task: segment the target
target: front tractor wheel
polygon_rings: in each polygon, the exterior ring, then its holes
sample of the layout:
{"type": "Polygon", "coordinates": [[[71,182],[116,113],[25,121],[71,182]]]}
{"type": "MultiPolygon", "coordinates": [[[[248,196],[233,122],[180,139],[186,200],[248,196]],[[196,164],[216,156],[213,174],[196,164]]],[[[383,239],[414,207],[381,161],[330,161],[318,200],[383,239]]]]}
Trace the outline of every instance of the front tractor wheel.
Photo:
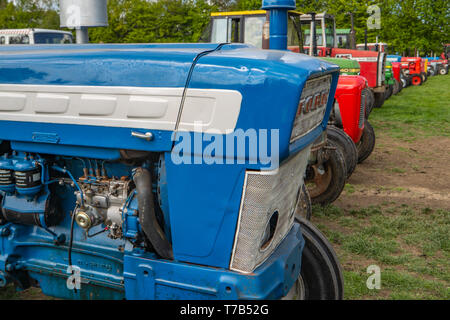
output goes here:
{"type": "Polygon", "coordinates": [[[381,92],[383,93],[375,93],[374,96],[375,100],[374,105],[375,108],[381,108],[384,103],[385,99],[385,92],[381,92]]]}
{"type": "Polygon", "coordinates": [[[423,79],[421,75],[414,75],[411,80],[411,81],[414,86],[418,86],[422,85],[423,81],[423,79]]]}
{"type": "Polygon", "coordinates": [[[426,82],[428,77],[426,73],[424,72],[421,73],[423,82],[426,82]]]}
{"type": "Polygon", "coordinates": [[[333,142],[338,145],[344,157],[347,169],[347,179],[350,178],[356,167],[358,159],[358,153],[355,144],[349,135],[343,130],[337,127],[333,126],[327,126],[327,138],[333,142]]]}
{"type": "Polygon", "coordinates": [[[393,95],[397,95],[400,91],[401,89],[401,85],[398,81],[397,79],[394,79],[393,91],[392,93],[393,95]]]}
{"type": "Polygon", "coordinates": [[[367,120],[366,120],[364,124],[364,128],[363,133],[360,140],[356,146],[357,147],[358,155],[358,163],[362,163],[364,160],[368,158],[374,149],[376,139],[375,138],[375,133],[373,128],[367,120]]]}
{"type": "Polygon", "coordinates": [[[294,284],[289,292],[283,299],[290,300],[339,300],[343,299],[344,291],[344,281],[341,266],[335,252],[330,243],[322,233],[310,222],[303,218],[296,218],[296,222],[300,223],[303,237],[305,241],[305,245],[303,250],[300,276],[294,284]]]}
{"type": "Polygon", "coordinates": [[[337,199],[341,193],[344,187],[347,175],[347,171],[345,159],[339,147],[333,142],[327,139],[327,144],[323,161],[319,161],[313,165],[308,165],[306,172],[305,182],[309,191],[312,203],[324,205],[331,203],[337,199]]]}
{"type": "Polygon", "coordinates": [[[368,88],[364,88],[362,93],[366,98],[366,104],[365,117],[368,118],[374,106],[375,101],[374,94],[372,90],[368,88]]]}
{"type": "Polygon", "coordinates": [[[446,67],[441,66],[438,71],[440,75],[446,75],[448,73],[448,69],[444,68],[446,67]]]}

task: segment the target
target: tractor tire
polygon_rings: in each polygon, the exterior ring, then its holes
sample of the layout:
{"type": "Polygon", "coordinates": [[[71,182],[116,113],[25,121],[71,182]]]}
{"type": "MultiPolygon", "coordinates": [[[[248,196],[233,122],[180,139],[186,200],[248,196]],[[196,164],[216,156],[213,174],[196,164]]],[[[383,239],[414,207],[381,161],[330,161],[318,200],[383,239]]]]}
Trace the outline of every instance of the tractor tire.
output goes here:
{"type": "Polygon", "coordinates": [[[374,106],[376,108],[381,108],[384,103],[385,99],[385,94],[384,92],[382,93],[375,93],[374,95],[375,99],[374,106]]]}
{"type": "Polygon", "coordinates": [[[433,66],[428,66],[427,73],[428,73],[428,77],[434,76],[435,75],[435,71],[433,66]]]}
{"type": "Polygon", "coordinates": [[[333,126],[327,126],[327,139],[329,139],[338,145],[344,157],[347,169],[347,179],[350,178],[356,167],[358,159],[358,152],[355,144],[351,138],[341,129],[337,127],[333,126]]]}
{"type": "Polygon", "coordinates": [[[364,124],[364,128],[363,133],[360,140],[356,146],[357,147],[358,155],[358,163],[361,163],[368,158],[374,149],[376,140],[375,135],[374,129],[373,128],[367,120],[366,120],[364,124]]]}
{"type": "Polygon", "coordinates": [[[288,300],[342,300],[344,295],[344,280],[341,265],[331,244],[323,234],[310,222],[302,218],[296,218],[296,222],[300,225],[305,243],[302,255],[301,268],[299,277],[289,292],[283,299],[288,300]]]}
{"type": "Polygon", "coordinates": [[[306,171],[306,177],[305,181],[310,195],[312,204],[317,204],[326,205],[331,203],[337,199],[341,193],[345,185],[347,173],[347,170],[344,157],[339,147],[335,143],[330,140],[327,140],[327,147],[329,147],[329,157],[323,164],[308,165],[306,171]]]}
{"type": "Polygon", "coordinates": [[[440,75],[445,75],[449,72],[448,71],[445,67],[441,66],[438,71],[440,75]]]}
{"type": "Polygon", "coordinates": [[[388,85],[385,92],[385,96],[384,100],[385,100],[389,99],[392,95],[393,91],[393,85],[388,85]]]}
{"type": "Polygon", "coordinates": [[[364,94],[367,98],[367,100],[365,112],[365,117],[368,118],[373,108],[375,99],[374,96],[374,94],[370,88],[364,88],[362,94],[364,94]]]}
{"type": "Polygon", "coordinates": [[[423,81],[423,79],[421,75],[414,75],[411,80],[412,84],[412,85],[417,86],[418,86],[422,85],[423,81]]]}
{"type": "Polygon", "coordinates": [[[423,72],[421,73],[423,80],[423,82],[426,82],[428,78],[427,74],[423,72]]]}
{"type": "Polygon", "coordinates": [[[398,80],[394,79],[393,91],[392,93],[393,95],[397,95],[400,91],[400,86],[401,88],[400,82],[399,84],[398,80]]]}
{"type": "Polygon", "coordinates": [[[406,78],[402,77],[401,78],[401,85],[402,89],[407,87],[408,85],[408,80],[406,78]]]}
{"type": "Polygon", "coordinates": [[[303,184],[299,191],[295,215],[296,215],[296,217],[305,219],[309,221],[311,219],[312,213],[312,204],[309,192],[305,184],[303,184]]]}

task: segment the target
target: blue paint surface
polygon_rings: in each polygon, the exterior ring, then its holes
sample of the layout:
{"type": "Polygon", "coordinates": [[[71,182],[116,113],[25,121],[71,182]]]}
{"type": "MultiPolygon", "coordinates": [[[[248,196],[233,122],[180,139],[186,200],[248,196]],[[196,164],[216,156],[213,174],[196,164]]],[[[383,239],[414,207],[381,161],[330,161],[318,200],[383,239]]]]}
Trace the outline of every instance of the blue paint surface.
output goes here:
{"type": "MultiPolygon", "coordinates": [[[[230,272],[229,268],[246,170],[264,169],[265,165],[251,163],[248,152],[244,163],[227,165],[176,165],[171,156],[173,144],[170,131],[152,131],[156,139],[148,142],[130,137],[133,129],[95,126],[4,121],[0,119],[0,140],[10,141],[14,151],[35,153],[64,164],[78,179],[82,173],[77,157],[107,161],[107,170],[110,175],[128,177],[135,164],[116,163],[122,149],[155,152],[163,162],[156,165],[155,195],[158,191],[166,231],[172,243],[175,260],[170,262],[161,259],[139,247],[133,248],[130,241],[140,230],[137,218],[124,213],[127,239],[110,239],[104,233],[88,240],[83,230],[75,227],[73,259],[81,268],[82,277],[90,283],[77,293],[66,288],[68,241],[55,245],[55,236],[42,228],[8,223],[0,227],[0,276],[10,279],[26,274],[39,281],[44,293],[65,298],[105,298],[156,299],[183,298],[187,299],[226,298],[272,299],[281,297],[290,288],[300,269],[300,260],[303,241],[297,224],[272,256],[250,276],[230,272]],[[289,275],[283,271],[286,265],[296,271],[289,275]]],[[[206,44],[136,45],[5,46],[0,48],[0,84],[72,85],[81,86],[184,87],[188,82],[189,88],[238,90],[243,98],[236,129],[279,129],[280,147],[280,163],[308,146],[325,130],[332,104],[339,72],[338,67],[318,59],[285,51],[263,51],[244,45],[225,45],[197,59],[203,52],[216,49],[218,45],[206,44]],[[332,73],[332,84],[326,114],[318,128],[290,144],[290,137],[301,94],[307,78],[332,73]],[[187,77],[191,68],[192,72],[189,83],[187,77]]],[[[50,229],[56,236],[64,235],[68,240],[70,228],[70,213],[75,207],[74,187],[65,184],[55,187],[64,219],[61,223],[50,229]]],[[[137,205],[134,199],[124,209],[136,210],[137,205]]],[[[102,231],[103,225],[92,228],[91,233],[102,231]]],[[[199,155],[192,152],[187,155],[193,159],[199,155]]]]}

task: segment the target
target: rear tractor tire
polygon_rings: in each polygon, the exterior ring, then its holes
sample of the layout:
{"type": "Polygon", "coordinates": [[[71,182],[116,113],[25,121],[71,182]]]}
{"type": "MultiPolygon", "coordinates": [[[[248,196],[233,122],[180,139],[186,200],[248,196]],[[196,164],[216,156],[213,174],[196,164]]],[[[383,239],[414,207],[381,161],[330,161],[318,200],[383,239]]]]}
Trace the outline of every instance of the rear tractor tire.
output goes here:
{"type": "Polygon", "coordinates": [[[374,129],[373,128],[367,120],[366,120],[364,124],[364,128],[363,133],[360,140],[356,146],[357,147],[358,155],[358,163],[361,163],[368,158],[374,149],[376,140],[375,135],[374,129]]]}
{"type": "Polygon", "coordinates": [[[355,169],[358,161],[358,152],[355,144],[351,138],[341,129],[337,127],[333,126],[327,126],[327,138],[335,143],[340,149],[344,157],[347,169],[347,180],[351,176],[355,169]]]}
{"type": "Polygon", "coordinates": [[[302,256],[300,276],[294,284],[289,292],[283,299],[288,300],[342,300],[344,295],[344,280],[341,266],[336,254],[331,244],[321,232],[310,222],[305,219],[295,217],[296,221],[300,224],[305,244],[302,256]]]}
{"type": "Polygon", "coordinates": [[[331,203],[337,199],[341,193],[345,185],[347,173],[345,159],[339,147],[335,143],[328,139],[326,147],[327,148],[328,156],[326,160],[321,163],[307,166],[305,182],[307,186],[311,199],[312,204],[317,204],[326,205],[331,203]]]}

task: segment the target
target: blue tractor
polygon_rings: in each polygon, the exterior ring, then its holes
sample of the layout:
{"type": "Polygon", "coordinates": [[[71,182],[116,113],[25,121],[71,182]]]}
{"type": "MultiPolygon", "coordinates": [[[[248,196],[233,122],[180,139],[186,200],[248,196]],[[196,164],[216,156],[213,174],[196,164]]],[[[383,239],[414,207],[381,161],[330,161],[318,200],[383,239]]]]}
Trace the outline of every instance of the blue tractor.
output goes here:
{"type": "Polygon", "coordinates": [[[262,3],[272,12],[270,31],[272,50],[262,50],[241,44],[181,44],[9,46],[0,49],[0,287],[13,283],[20,289],[38,285],[46,295],[71,299],[342,299],[343,281],[339,262],[329,242],[312,224],[297,216],[305,184],[303,179],[312,144],[324,138],[340,69],[322,60],[282,50],[286,40],[287,12],[296,3],[276,0],[262,3]]]}

